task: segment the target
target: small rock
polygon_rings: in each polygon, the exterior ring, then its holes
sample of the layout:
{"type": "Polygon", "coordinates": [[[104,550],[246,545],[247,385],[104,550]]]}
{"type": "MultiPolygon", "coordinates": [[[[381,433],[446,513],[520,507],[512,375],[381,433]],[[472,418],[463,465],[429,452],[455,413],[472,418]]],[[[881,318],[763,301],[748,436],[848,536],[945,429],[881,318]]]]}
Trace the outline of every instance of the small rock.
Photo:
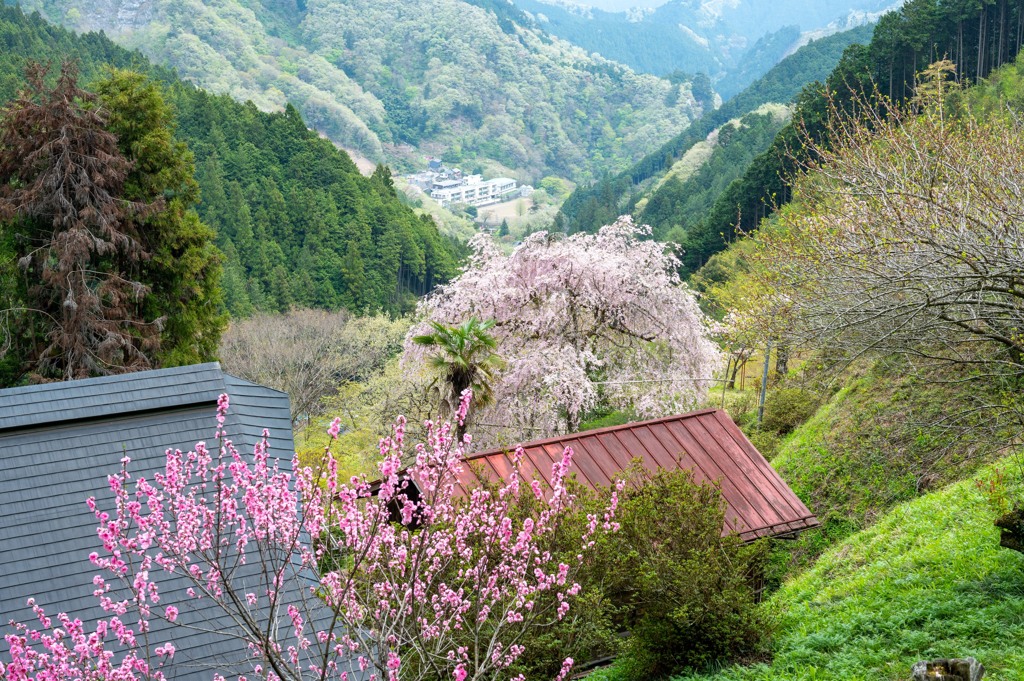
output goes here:
{"type": "Polygon", "coordinates": [[[930,661],[922,661],[915,664],[912,670],[912,681],[980,681],[984,675],[984,667],[973,657],[959,659],[941,659],[930,661]]]}

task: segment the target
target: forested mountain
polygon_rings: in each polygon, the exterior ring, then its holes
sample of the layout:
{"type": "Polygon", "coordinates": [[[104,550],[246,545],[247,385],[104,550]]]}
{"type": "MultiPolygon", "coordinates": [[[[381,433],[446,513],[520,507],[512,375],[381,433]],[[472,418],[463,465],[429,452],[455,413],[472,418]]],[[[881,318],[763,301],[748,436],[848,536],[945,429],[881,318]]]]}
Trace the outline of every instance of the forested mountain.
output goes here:
{"type": "Polygon", "coordinates": [[[532,180],[549,173],[586,181],[607,169],[620,170],[683,128],[701,111],[687,84],[642,75],[564,43],[531,26],[530,20],[502,0],[432,0],[428,4],[409,0],[216,0],[27,0],[22,4],[74,29],[102,29],[122,44],[139,48],[158,63],[173,66],[185,78],[216,93],[226,93],[240,100],[252,99],[260,109],[279,110],[291,101],[311,125],[338,143],[376,161],[418,159],[424,151],[463,164],[482,164],[532,180]]]}
{"type": "MultiPolygon", "coordinates": [[[[609,223],[621,214],[629,212],[651,189],[651,185],[717,128],[733,119],[739,118],[767,103],[789,103],[807,83],[825,79],[839,61],[844,50],[851,44],[870,40],[874,26],[864,26],[811,42],[784,59],[758,80],[718,109],[707,113],[690,127],[625,172],[606,178],[591,186],[578,188],[564,204],[556,222],[566,231],[588,231],[609,223]]],[[[732,180],[746,169],[745,163],[739,167],[721,168],[732,180]]],[[[687,199],[666,197],[658,201],[674,204],[687,199]]],[[[746,152],[761,153],[769,141],[746,152]]],[[[670,185],[663,192],[672,192],[674,186],[670,185]]]]}
{"type": "Polygon", "coordinates": [[[950,2],[937,4],[934,0],[911,0],[899,11],[882,16],[868,46],[851,45],[823,87],[809,87],[800,95],[793,121],[782,130],[768,149],[753,161],[741,177],[731,184],[699,223],[695,224],[684,239],[684,266],[692,272],[732,241],[737,233],[755,230],[759,221],[790,200],[790,178],[806,159],[806,141],[823,142],[830,109],[845,111],[877,93],[901,102],[913,94],[917,73],[931,63],[945,57],[952,60],[957,80],[967,83],[985,78],[993,69],[1015,58],[1024,42],[1024,3],[1020,0],[995,0],[979,3],[950,2]]]}
{"type": "Polygon", "coordinates": [[[790,107],[779,104],[767,104],[721,126],[687,152],[680,161],[676,162],[653,188],[630,209],[640,223],[651,225],[655,240],[680,243],[685,240],[688,228],[701,219],[730,183],[738,177],[754,158],[770,145],[778,132],[791,119],[790,107]]]}
{"type": "MultiPolygon", "coordinates": [[[[683,227],[674,234],[684,246],[683,268],[692,273],[712,255],[725,247],[738,233],[754,230],[760,221],[789,199],[789,178],[803,160],[804,136],[820,142],[831,107],[843,110],[857,100],[876,92],[899,101],[911,96],[917,72],[944,55],[953,60],[959,80],[970,81],[987,76],[992,69],[1014,57],[1024,42],[1024,1],[1000,0],[979,5],[913,0],[897,11],[884,15],[874,29],[868,46],[850,45],[824,83],[808,85],[798,96],[794,118],[716,199],[696,222],[691,215],[677,215],[668,225],[683,227]]],[[[736,99],[696,124],[627,172],[574,193],[564,205],[558,221],[568,231],[591,230],[631,209],[647,187],[642,184],[671,165],[713,128],[709,121],[719,123],[730,108],[761,88],[768,76],[736,99]]],[[[841,34],[827,39],[835,49],[842,47],[841,34]]],[[[665,202],[678,205],[687,199],[682,195],[665,202]]],[[[661,220],[671,210],[660,212],[661,220]]]]}
{"type": "Polygon", "coordinates": [[[70,57],[79,62],[85,87],[109,66],[138,70],[161,82],[177,119],[177,136],[194,152],[201,195],[200,218],[217,232],[216,242],[225,255],[223,286],[228,311],[242,316],[256,310],[282,310],[293,304],[329,308],[408,310],[418,297],[455,273],[459,246],[440,235],[430,218],[421,218],[399,201],[386,168],[380,168],[371,178],[362,177],[347,154],[308,128],[294,107],[273,115],[259,111],[255,105],[238,103],[226,95],[215,96],[175,77],[171,72],[151,65],[142,54],[127,51],[98,34],[77,35],[13,8],[0,6],[0,102],[9,102],[23,82],[24,68],[30,60],[57,61],[70,57]]]}
{"type": "Polygon", "coordinates": [[[679,69],[691,73],[702,72],[711,76],[716,90],[727,99],[740,91],[801,44],[801,35],[812,34],[819,37],[877,19],[878,13],[899,5],[898,0],[822,0],[811,3],[795,0],[768,3],[757,0],[735,0],[731,2],[700,2],[696,0],[671,0],[655,8],[613,12],[587,7],[590,3],[556,2],[552,0],[513,0],[516,6],[530,13],[546,31],[643,72],[664,75],[679,69]]]}

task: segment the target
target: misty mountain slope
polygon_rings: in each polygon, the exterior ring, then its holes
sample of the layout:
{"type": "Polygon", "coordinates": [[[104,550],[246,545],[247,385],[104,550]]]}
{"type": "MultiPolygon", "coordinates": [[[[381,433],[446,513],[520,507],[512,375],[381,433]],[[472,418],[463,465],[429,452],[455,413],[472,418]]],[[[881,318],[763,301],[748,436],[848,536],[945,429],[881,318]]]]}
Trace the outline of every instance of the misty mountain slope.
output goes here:
{"type": "Polygon", "coordinates": [[[686,83],[671,83],[596,57],[530,27],[528,19],[500,0],[393,0],[205,0],[26,0],[23,5],[75,29],[103,29],[114,39],[178,70],[184,77],[212,91],[254,101],[260,108],[274,110],[294,102],[309,123],[338,143],[378,161],[412,165],[425,151],[471,167],[479,164],[516,172],[526,179],[552,173],[584,181],[608,170],[621,170],[687,126],[701,111],[686,83]]]}
{"type": "Polygon", "coordinates": [[[900,6],[900,0],[781,0],[774,2],[759,0],[671,0],[655,8],[610,12],[563,0],[513,0],[516,6],[529,12],[544,30],[640,71],[662,75],[678,70],[709,73],[723,97],[728,98],[761,76],[773,65],[807,41],[806,36],[820,38],[876,19],[878,13],[900,6]]]}
{"type": "Polygon", "coordinates": [[[556,4],[542,0],[514,0],[516,6],[530,13],[539,26],[550,33],[589,50],[628,65],[638,71],[663,75],[677,69],[715,74],[724,70],[725,66],[715,47],[703,36],[690,30],[684,30],[676,23],[668,21],[654,21],[652,11],[610,12],[594,8],[584,8],[566,4],[556,4]]]}
{"type": "MultiPolygon", "coordinates": [[[[669,169],[717,128],[768,103],[790,103],[806,84],[825,79],[837,64],[844,50],[851,44],[870,42],[873,30],[873,25],[866,25],[808,43],[770,69],[767,73],[716,110],[707,113],[692,125],[623,173],[602,180],[590,186],[578,188],[563,205],[557,221],[567,231],[591,231],[625,213],[632,212],[637,202],[645,198],[651,200],[655,191],[663,194],[654,204],[670,205],[688,202],[677,193],[688,190],[675,183],[658,183],[669,169]]],[[[763,145],[764,138],[757,136],[749,139],[763,145]]],[[[730,169],[733,178],[744,167],[730,169]]],[[[668,216],[668,211],[659,211],[661,215],[668,216]]]]}
{"type": "Polygon", "coordinates": [[[346,76],[345,72],[306,50],[290,48],[285,41],[270,34],[260,17],[248,4],[266,14],[259,0],[249,3],[232,0],[27,0],[21,3],[26,11],[39,10],[44,17],[76,30],[102,30],[121,45],[138,49],[155,61],[175,68],[182,77],[218,94],[228,94],[240,101],[251,100],[263,110],[281,110],[289,101],[298,106],[309,123],[332,139],[378,161],[383,159],[382,137],[388,139],[383,105],[346,76]]]}

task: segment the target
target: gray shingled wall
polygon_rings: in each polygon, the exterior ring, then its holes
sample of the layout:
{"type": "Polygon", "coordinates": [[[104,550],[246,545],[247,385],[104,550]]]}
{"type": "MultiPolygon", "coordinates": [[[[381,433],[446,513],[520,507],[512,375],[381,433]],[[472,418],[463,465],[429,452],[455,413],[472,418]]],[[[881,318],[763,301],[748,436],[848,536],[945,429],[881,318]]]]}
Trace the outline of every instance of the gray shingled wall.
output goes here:
{"type": "MultiPolygon", "coordinates": [[[[0,632],[9,633],[8,620],[29,621],[33,615],[24,603],[31,595],[53,615],[62,611],[91,622],[103,616],[93,597],[91,579],[97,571],[87,562],[89,552],[102,549],[96,536],[96,521],[84,501],[94,495],[102,509],[113,510],[106,476],[120,468],[120,459],[128,453],[133,474],[151,476],[163,468],[166,448],[191,449],[197,441],[213,442],[217,396],[227,391],[232,399],[226,430],[241,452],[250,452],[265,427],[271,430],[271,454],[289,466],[293,450],[288,395],[223,374],[217,363],[0,391],[0,499],[4,505],[0,523],[0,632]]],[[[172,679],[210,679],[215,669],[226,675],[237,672],[246,651],[238,642],[225,637],[177,628],[165,632],[155,628],[152,641],[173,640],[178,651],[169,672],[172,679]]],[[[196,611],[182,607],[181,619],[216,630],[228,629],[202,601],[196,611]]],[[[162,603],[182,606],[184,586],[166,586],[162,603]]]]}

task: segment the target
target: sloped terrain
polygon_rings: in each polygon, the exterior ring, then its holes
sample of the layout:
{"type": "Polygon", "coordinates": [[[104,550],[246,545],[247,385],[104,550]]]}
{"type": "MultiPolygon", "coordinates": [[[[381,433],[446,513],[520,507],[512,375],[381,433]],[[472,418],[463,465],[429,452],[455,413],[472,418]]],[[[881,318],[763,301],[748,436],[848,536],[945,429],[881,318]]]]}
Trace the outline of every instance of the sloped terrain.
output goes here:
{"type": "Polygon", "coordinates": [[[811,3],[795,0],[768,3],[755,0],[733,0],[726,2],[698,2],[691,0],[671,0],[656,7],[637,7],[623,11],[609,11],[591,7],[595,3],[548,0],[513,0],[516,7],[528,12],[541,28],[573,43],[642,72],[664,75],[677,70],[707,73],[725,99],[730,98],[766,72],[776,63],[812,38],[820,38],[876,20],[880,13],[900,5],[899,0],[821,0],[811,3]]]}
{"type": "MultiPolygon", "coordinates": [[[[1003,681],[1024,679],[1024,555],[999,547],[999,531],[992,525],[995,515],[977,483],[987,484],[995,469],[988,468],[972,478],[896,507],[871,527],[832,547],[809,571],[786,584],[769,602],[780,613],[773,661],[769,664],[726,668],[717,673],[685,678],[720,681],[885,680],[908,679],[913,662],[924,659],[974,656],[987,667],[986,680],[1003,681]]],[[[1015,460],[1009,459],[1000,464],[1008,483],[1019,487],[1021,478],[1015,460]]]]}
{"type": "MultiPolygon", "coordinates": [[[[858,28],[811,42],[784,59],[742,92],[715,110],[706,113],[688,128],[623,172],[588,186],[581,186],[566,200],[559,217],[559,224],[568,231],[590,231],[610,222],[620,215],[632,211],[636,203],[646,197],[655,183],[693,147],[705,140],[710,133],[732,119],[738,118],[768,103],[790,103],[806,85],[826,78],[839,61],[842,53],[850,44],[870,42],[873,26],[863,26],[858,28]]],[[[747,170],[747,163],[731,170],[733,178],[747,170]]],[[[763,152],[763,147],[749,150],[755,154],[763,152]]],[[[672,201],[685,200],[683,196],[671,196],[672,201]]]]}
{"type": "Polygon", "coordinates": [[[548,173],[585,181],[606,170],[617,171],[649,152],[688,125],[702,110],[687,85],[641,74],[555,39],[533,27],[529,19],[506,3],[489,0],[433,0],[429,2],[353,0],[27,0],[25,9],[39,9],[49,18],[75,29],[102,29],[120,43],[137,48],[159,63],[174,67],[184,77],[212,91],[255,102],[263,110],[280,110],[290,101],[317,130],[372,160],[416,166],[428,152],[472,168],[488,161],[535,182],[548,173]]]}

